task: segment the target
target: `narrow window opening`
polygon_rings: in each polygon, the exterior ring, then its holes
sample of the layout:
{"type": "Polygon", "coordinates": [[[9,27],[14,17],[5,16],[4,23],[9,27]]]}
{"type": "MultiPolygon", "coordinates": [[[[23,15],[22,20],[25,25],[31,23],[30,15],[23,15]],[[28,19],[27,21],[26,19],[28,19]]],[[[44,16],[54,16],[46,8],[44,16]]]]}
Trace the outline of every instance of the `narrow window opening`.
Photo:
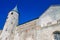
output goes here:
{"type": "Polygon", "coordinates": [[[13,15],[13,12],[10,14],[13,15]]]}
{"type": "Polygon", "coordinates": [[[54,40],[60,40],[60,31],[57,31],[53,32],[54,36],[54,40]]]}

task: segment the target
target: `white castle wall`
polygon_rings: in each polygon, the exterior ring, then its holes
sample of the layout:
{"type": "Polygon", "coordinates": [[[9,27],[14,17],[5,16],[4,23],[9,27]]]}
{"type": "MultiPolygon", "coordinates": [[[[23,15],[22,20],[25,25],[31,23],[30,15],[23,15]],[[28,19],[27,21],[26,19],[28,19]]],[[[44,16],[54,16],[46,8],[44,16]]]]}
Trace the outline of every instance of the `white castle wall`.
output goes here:
{"type": "Polygon", "coordinates": [[[13,31],[14,27],[16,27],[18,24],[18,13],[15,11],[15,7],[13,11],[12,9],[12,11],[8,13],[8,17],[6,21],[2,32],[0,37],[1,39],[2,40],[10,40],[10,36],[13,31]]]}
{"type": "Polygon", "coordinates": [[[41,27],[47,26],[47,23],[49,23],[60,19],[60,6],[56,5],[58,6],[50,6],[47,11],[46,11],[40,16],[39,21],[37,24],[41,25],[41,27]]]}
{"type": "Polygon", "coordinates": [[[60,24],[56,24],[58,25],[49,26],[40,30],[39,39],[42,40],[55,40],[54,37],[54,36],[53,32],[58,31],[60,31],[60,24]]]}
{"type": "MultiPolygon", "coordinates": [[[[47,12],[44,12],[46,13],[42,15],[39,19],[31,21],[22,25],[17,26],[18,24],[18,12],[17,14],[16,10],[11,10],[13,11],[9,12],[8,18],[7,19],[3,30],[0,37],[0,40],[54,40],[54,36],[53,32],[58,31],[60,31],[60,12],[59,14],[60,11],[60,6],[56,6],[54,7],[53,5],[52,8],[51,6],[47,12]],[[57,12],[58,14],[56,14],[57,12]],[[52,13],[52,14],[51,15],[51,13],[52,13]]],[[[16,9],[16,8],[15,7],[15,9],[16,9]]]]}

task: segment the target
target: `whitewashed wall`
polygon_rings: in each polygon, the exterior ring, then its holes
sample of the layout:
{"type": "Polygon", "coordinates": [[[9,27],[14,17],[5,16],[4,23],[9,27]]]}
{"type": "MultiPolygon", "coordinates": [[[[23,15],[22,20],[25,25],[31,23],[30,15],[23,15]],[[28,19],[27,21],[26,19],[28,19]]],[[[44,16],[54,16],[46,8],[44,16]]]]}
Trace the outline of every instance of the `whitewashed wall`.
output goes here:
{"type": "Polygon", "coordinates": [[[58,31],[60,31],[60,24],[58,25],[50,26],[49,28],[49,26],[45,28],[42,28],[40,31],[40,40],[54,40],[54,37],[53,32],[58,31]]]}
{"type": "Polygon", "coordinates": [[[60,6],[59,5],[53,6],[55,5],[51,6],[41,15],[43,16],[40,16],[39,21],[37,24],[41,25],[41,27],[47,26],[48,21],[49,22],[52,22],[60,19],[60,6]]]}

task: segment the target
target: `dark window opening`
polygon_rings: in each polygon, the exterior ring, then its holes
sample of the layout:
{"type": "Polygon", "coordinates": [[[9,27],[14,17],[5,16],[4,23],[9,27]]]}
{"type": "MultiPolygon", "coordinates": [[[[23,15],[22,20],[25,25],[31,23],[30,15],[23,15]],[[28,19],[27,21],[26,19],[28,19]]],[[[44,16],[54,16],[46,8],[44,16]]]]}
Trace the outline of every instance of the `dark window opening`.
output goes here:
{"type": "Polygon", "coordinates": [[[54,34],[54,39],[56,40],[60,40],[60,31],[56,31],[52,33],[54,34]]]}
{"type": "Polygon", "coordinates": [[[13,15],[13,12],[10,14],[13,15]]]}

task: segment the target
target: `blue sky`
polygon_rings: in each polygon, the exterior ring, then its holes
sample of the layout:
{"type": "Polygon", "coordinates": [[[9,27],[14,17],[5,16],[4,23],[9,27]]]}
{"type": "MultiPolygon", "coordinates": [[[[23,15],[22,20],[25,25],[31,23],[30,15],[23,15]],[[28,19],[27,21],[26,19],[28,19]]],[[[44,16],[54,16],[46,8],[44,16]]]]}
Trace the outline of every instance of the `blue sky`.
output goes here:
{"type": "Polygon", "coordinates": [[[0,30],[3,29],[4,25],[5,22],[7,17],[8,13],[9,12],[17,5],[18,6],[19,16],[19,23],[20,25],[35,19],[39,17],[48,9],[50,5],[60,5],[60,0],[0,0],[0,30]]]}

